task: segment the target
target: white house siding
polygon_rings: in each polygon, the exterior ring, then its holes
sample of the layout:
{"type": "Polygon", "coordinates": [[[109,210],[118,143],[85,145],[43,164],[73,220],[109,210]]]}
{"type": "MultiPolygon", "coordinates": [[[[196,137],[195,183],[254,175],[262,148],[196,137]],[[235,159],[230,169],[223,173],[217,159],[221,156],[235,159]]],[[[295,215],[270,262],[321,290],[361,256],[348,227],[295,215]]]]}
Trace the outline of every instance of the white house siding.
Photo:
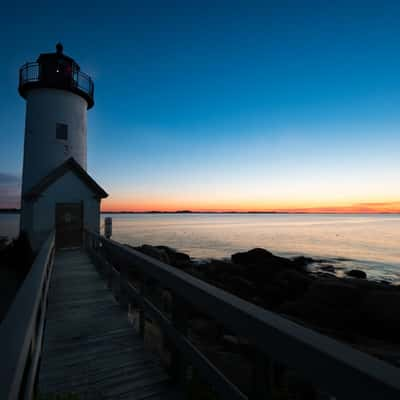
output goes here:
{"type": "Polygon", "coordinates": [[[32,215],[33,228],[30,236],[33,247],[38,248],[43,241],[52,230],[55,229],[55,215],[56,203],[78,203],[83,202],[83,223],[85,227],[99,233],[100,215],[100,200],[94,197],[94,192],[80,179],[72,172],[69,171],[46,189],[39,198],[33,202],[32,215]]]}

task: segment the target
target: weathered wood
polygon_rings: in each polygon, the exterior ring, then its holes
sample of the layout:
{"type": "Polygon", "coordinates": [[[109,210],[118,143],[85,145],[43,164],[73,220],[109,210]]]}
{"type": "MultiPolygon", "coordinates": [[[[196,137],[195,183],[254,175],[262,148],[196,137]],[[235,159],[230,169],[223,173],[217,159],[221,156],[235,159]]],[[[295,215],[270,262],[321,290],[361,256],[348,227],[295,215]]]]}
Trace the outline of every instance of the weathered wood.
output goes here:
{"type": "MultiPolygon", "coordinates": [[[[172,318],[171,322],[174,327],[182,336],[187,337],[188,329],[188,318],[190,317],[187,305],[183,299],[176,295],[173,295],[172,300],[172,318]]],[[[173,374],[174,379],[184,385],[186,383],[187,363],[182,353],[179,348],[172,343],[171,354],[171,370],[173,374]]]]}
{"type": "Polygon", "coordinates": [[[42,345],[42,341],[48,284],[53,264],[54,238],[54,233],[52,233],[41,248],[29,272],[17,294],[5,318],[0,325],[0,358],[1,362],[0,381],[0,399],[9,400],[24,398],[30,399],[33,395],[37,375],[37,371],[42,345]]]}
{"type": "Polygon", "coordinates": [[[99,275],[86,253],[79,250],[57,252],[55,260],[54,271],[50,287],[45,336],[39,380],[39,389],[41,394],[67,393],[76,393],[86,399],[141,399],[176,398],[177,394],[168,377],[156,357],[146,350],[142,341],[128,321],[126,312],[121,309],[99,275]]]}
{"type": "Polygon", "coordinates": [[[249,396],[249,400],[268,399],[272,399],[271,370],[271,363],[269,359],[262,353],[255,351],[253,357],[253,375],[252,390],[249,396]]]}
{"type": "Polygon", "coordinates": [[[218,393],[222,399],[237,400],[245,400],[247,397],[219,370],[211,363],[208,359],[189,339],[182,335],[180,333],[173,325],[171,321],[157,308],[149,301],[145,299],[143,302],[143,306],[148,314],[155,319],[170,342],[172,342],[176,349],[178,349],[187,362],[194,366],[207,383],[211,385],[218,393]]]}
{"type": "MultiPolygon", "coordinates": [[[[145,311],[143,306],[141,306],[139,312],[139,329],[140,335],[143,339],[144,338],[145,332],[145,311]]],[[[141,300],[141,305],[142,305],[144,299],[146,295],[146,280],[143,276],[140,285],[139,292],[140,296],[139,297],[141,300]]]]}
{"type": "MultiPolygon", "coordinates": [[[[266,356],[296,370],[312,383],[341,399],[361,398],[366,399],[398,399],[400,392],[400,370],[367,354],[363,353],[333,339],[299,325],[279,315],[256,306],[188,274],[112,240],[108,240],[96,234],[92,234],[107,248],[107,253],[113,257],[113,253],[117,254],[118,262],[133,265],[145,276],[154,279],[193,306],[240,336],[247,338],[261,352],[266,356]]],[[[195,351],[180,332],[165,321],[162,327],[176,343],[181,343],[181,351],[204,367],[204,373],[209,374],[208,379],[213,380],[210,370],[203,361],[200,354],[194,355],[195,351]]],[[[163,322],[165,316],[148,301],[144,300],[143,305],[155,314],[163,322]]],[[[215,372],[215,381],[220,383],[224,380],[215,372]]],[[[222,393],[223,388],[221,383],[220,389],[222,393]]]]}
{"type": "Polygon", "coordinates": [[[121,265],[120,270],[119,291],[119,302],[120,306],[123,310],[127,310],[128,308],[128,299],[126,295],[126,291],[125,288],[128,277],[127,276],[127,266],[125,265],[121,265]]]}

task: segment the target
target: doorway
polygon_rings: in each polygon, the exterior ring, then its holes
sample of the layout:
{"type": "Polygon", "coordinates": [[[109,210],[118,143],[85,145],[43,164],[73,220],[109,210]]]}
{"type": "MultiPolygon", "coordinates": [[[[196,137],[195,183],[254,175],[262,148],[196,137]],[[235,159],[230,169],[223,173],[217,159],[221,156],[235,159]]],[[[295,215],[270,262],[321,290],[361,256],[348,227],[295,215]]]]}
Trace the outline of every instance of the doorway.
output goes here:
{"type": "Polygon", "coordinates": [[[82,245],[83,231],[83,203],[56,203],[56,217],[55,215],[56,225],[56,248],[68,248],[79,247],[82,245]]]}

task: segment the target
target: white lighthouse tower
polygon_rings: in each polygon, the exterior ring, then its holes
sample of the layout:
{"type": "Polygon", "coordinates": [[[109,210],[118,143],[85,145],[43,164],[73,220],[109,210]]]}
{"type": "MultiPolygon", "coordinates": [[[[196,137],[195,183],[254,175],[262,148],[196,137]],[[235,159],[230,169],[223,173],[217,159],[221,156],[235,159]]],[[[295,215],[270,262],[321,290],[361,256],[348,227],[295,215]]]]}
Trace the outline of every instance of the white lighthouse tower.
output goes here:
{"type": "Polygon", "coordinates": [[[34,248],[38,247],[52,229],[56,229],[56,242],[58,247],[75,247],[81,244],[84,227],[98,232],[100,217],[100,200],[108,195],[87,173],[87,110],[94,106],[94,86],[90,77],[82,72],[78,64],[71,58],[65,55],[61,44],[57,44],[56,52],[40,54],[36,62],[23,65],[20,70],[19,81],[19,93],[26,101],[26,112],[21,211],[21,220],[20,229],[28,234],[34,248]]]}

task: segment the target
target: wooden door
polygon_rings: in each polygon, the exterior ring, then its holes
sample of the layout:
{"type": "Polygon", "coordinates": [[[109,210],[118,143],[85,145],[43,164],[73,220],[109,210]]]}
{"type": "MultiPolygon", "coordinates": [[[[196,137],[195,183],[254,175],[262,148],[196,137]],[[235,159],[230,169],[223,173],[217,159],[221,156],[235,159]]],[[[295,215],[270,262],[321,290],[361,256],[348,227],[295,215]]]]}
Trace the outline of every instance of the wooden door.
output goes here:
{"type": "Polygon", "coordinates": [[[82,245],[83,229],[83,208],[81,203],[56,203],[56,248],[64,248],[79,247],[82,245]]]}

